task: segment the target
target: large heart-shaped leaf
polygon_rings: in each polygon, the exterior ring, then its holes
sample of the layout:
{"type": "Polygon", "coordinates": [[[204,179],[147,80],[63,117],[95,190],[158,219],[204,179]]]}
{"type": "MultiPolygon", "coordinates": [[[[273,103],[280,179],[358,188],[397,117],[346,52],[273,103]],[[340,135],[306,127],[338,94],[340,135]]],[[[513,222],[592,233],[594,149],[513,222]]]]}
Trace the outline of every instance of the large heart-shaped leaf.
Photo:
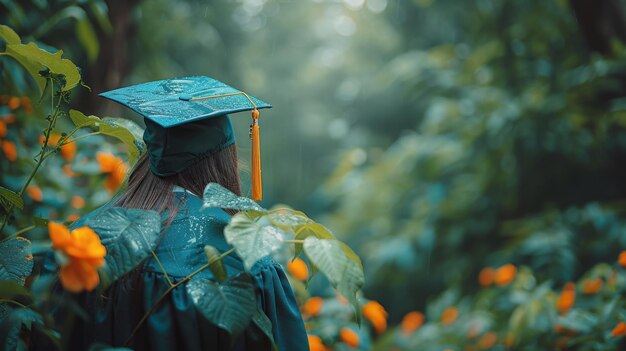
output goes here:
{"type": "Polygon", "coordinates": [[[112,282],[131,270],[144,259],[149,256],[160,234],[161,228],[161,219],[157,212],[137,209],[111,208],[87,220],[85,224],[94,230],[100,237],[101,242],[107,248],[106,263],[102,271],[104,276],[103,282],[112,282]]]}
{"type": "Polygon", "coordinates": [[[305,239],[303,246],[308,259],[327,277],[334,288],[342,295],[351,302],[358,317],[359,307],[356,297],[356,293],[364,285],[364,276],[360,260],[357,262],[351,255],[345,252],[341,242],[336,240],[321,239],[311,236],[305,239]]]}
{"type": "Polygon", "coordinates": [[[31,252],[31,242],[25,238],[19,237],[13,238],[0,242],[0,280],[10,280],[15,281],[21,284],[24,284],[25,280],[31,273],[33,266],[33,258],[31,252]]]}
{"type": "Polygon", "coordinates": [[[256,306],[255,288],[252,279],[249,275],[244,273],[226,281],[221,284],[205,279],[192,279],[186,286],[189,295],[197,308],[207,320],[220,328],[225,330],[234,338],[246,329],[255,314],[256,306]]]}
{"type": "MultiPolygon", "coordinates": [[[[334,235],[325,227],[323,225],[316,223],[306,223],[297,226],[294,228],[295,236],[295,240],[305,240],[307,237],[312,236],[321,239],[335,239],[334,235]]],[[[296,242],[295,247],[295,253],[294,257],[299,256],[302,251],[302,244],[296,242]]]]}
{"type": "Polygon", "coordinates": [[[303,212],[287,208],[275,208],[277,209],[272,209],[268,215],[268,220],[274,225],[284,230],[292,230],[296,226],[305,224],[310,223],[315,223],[307,216],[303,212]]]}
{"type": "Polygon", "coordinates": [[[234,247],[239,255],[243,260],[246,268],[249,269],[259,260],[264,257],[272,254],[278,250],[283,244],[284,235],[283,231],[276,227],[258,220],[264,217],[255,217],[251,212],[240,212],[234,216],[224,230],[226,241],[234,247]]]}
{"type": "Polygon", "coordinates": [[[249,211],[266,212],[266,210],[249,198],[238,196],[220,185],[216,183],[209,183],[205,188],[203,195],[203,208],[220,208],[237,210],[242,211],[249,211]]]}

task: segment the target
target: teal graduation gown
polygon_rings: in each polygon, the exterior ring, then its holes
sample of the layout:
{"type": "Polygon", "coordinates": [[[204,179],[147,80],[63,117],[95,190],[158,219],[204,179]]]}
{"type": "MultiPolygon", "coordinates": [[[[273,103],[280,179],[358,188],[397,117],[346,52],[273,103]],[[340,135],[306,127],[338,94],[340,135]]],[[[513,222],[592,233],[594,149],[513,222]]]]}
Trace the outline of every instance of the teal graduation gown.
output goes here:
{"type": "MultiPolygon", "coordinates": [[[[140,319],[157,301],[170,286],[155,260],[151,257],[140,267],[126,276],[116,281],[101,295],[87,293],[79,295],[80,303],[89,315],[89,320],[75,322],[70,342],[70,349],[87,350],[94,342],[112,346],[123,346],[140,319]]],[[[196,310],[183,284],[173,290],[150,316],[127,345],[134,350],[271,350],[271,345],[252,322],[243,334],[231,340],[228,334],[211,324],[196,310]]],[[[180,281],[206,263],[207,259],[203,249],[205,245],[212,245],[222,253],[232,247],[224,240],[223,229],[230,219],[230,215],[221,209],[211,208],[201,210],[202,202],[199,198],[187,192],[176,192],[181,209],[167,230],[155,252],[172,282],[180,281]]],[[[257,286],[257,304],[264,312],[272,323],[272,334],[277,347],[283,351],[294,351],[309,350],[306,331],[295,297],[281,266],[270,257],[266,257],[255,264],[250,272],[257,286]]],[[[244,270],[241,259],[234,253],[223,258],[227,272],[230,278],[244,270]]],[[[195,277],[212,279],[212,272],[206,269],[195,277]]],[[[91,217],[93,213],[80,220],[76,227],[83,225],[85,219],[91,217]]]]}

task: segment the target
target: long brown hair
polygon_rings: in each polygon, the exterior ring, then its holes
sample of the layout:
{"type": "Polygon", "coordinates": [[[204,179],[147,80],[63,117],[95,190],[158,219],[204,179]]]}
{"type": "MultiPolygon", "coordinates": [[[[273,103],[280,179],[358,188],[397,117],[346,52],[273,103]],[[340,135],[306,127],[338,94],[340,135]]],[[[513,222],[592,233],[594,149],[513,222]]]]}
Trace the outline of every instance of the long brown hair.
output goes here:
{"type": "Polygon", "coordinates": [[[168,214],[165,227],[167,227],[178,211],[173,190],[174,184],[188,190],[202,199],[203,191],[207,184],[212,182],[220,184],[237,195],[241,195],[241,190],[238,170],[238,162],[236,145],[234,144],[201,159],[177,175],[166,177],[158,177],[150,171],[148,158],[146,154],[141,157],[129,177],[126,190],[117,201],[115,205],[120,207],[146,209],[168,214]]]}

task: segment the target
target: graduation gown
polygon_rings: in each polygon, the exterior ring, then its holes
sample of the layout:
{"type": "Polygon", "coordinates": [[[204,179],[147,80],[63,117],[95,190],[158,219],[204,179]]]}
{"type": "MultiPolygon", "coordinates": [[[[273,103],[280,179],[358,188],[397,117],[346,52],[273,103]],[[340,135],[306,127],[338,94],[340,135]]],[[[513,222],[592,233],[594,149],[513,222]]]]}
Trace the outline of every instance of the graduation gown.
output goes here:
{"type": "MultiPolygon", "coordinates": [[[[112,346],[123,346],[140,319],[157,301],[170,286],[154,258],[149,258],[144,264],[130,274],[112,283],[104,294],[84,293],[79,296],[80,303],[89,315],[89,320],[84,322],[76,318],[70,340],[70,349],[87,350],[94,342],[112,346]]],[[[211,324],[197,311],[183,283],[171,292],[153,313],[147,319],[128,345],[132,350],[270,350],[271,346],[265,337],[259,338],[260,333],[252,323],[244,333],[233,340],[225,332],[211,324]]],[[[180,209],[155,252],[173,283],[181,280],[207,262],[203,249],[205,245],[212,245],[222,252],[232,248],[223,238],[223,229],[230,219],[230,215],[221,209],[209,208],[200,211],[202,200],[185,190],[176,192],[180,209]]],[[[257,305],[263,310],[272,323],[273,339],[281,351],[294,351],[309,350],[307,336],[297,302],[283,270],[273,259],[266,257],[255,264],[250,272],[256,284],[257,305]]],[[[244,270],[241,259],[234,253],[223,259],[229,278],[244,270]]],[[[212,279],[211,271],[206,269],[194,277],[212,279]]],[[[85,219],[91,217],[93,213],[78,221],[77,227],[83,225],[85,219]]]]}

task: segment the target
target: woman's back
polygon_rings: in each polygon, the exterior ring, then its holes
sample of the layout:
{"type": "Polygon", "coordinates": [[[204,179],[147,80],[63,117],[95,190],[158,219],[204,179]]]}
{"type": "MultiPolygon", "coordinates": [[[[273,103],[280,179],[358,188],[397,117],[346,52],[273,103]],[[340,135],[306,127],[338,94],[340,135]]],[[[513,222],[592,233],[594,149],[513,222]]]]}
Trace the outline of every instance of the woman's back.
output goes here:
{"type": "MultiPolygon", "coordinates": [[[[103,295],[98,296],[94,293],[82,295],[81,303],[90,316],[89,321],[74,328],[71,343],[71,349],[86,349],[94,342],[115,346],[126,346],[136,350],[231,350],[271,350],[271,343],[252,322],[243,334],[232,340],[226,332],[212,325],[197,311],[184,283],[170,290],[170,282],[175,284],[207,263],[204,247],[209,244],[223,253],[231,248],[223,236],[223,229],[230,219],[230,215],[220,209],[203,209],[201,200],[189,192],[179,188],[175,191],[179,211],[169,226],[154,253],[158,260],[149,258],[135,270],[112,284],[103,295]],[[152,309],[145,321],[140,320],[152,309]]],[[[250,271],[256,286],[257,307],[265,313],[272,323],[274,341],[281,350],[308,350],[307,337],[296,301],[282,268],[269,257],[261,260],[250,271]]],[[[223,259],[229,278],[244,271],[242,261],[233,253],[223,259]]],[[[214,279],[208,268],[193,276],[197,278],[214,279]]],[[[86,219],[97,215],[97,211],[83,218],[86,219]]]]}

